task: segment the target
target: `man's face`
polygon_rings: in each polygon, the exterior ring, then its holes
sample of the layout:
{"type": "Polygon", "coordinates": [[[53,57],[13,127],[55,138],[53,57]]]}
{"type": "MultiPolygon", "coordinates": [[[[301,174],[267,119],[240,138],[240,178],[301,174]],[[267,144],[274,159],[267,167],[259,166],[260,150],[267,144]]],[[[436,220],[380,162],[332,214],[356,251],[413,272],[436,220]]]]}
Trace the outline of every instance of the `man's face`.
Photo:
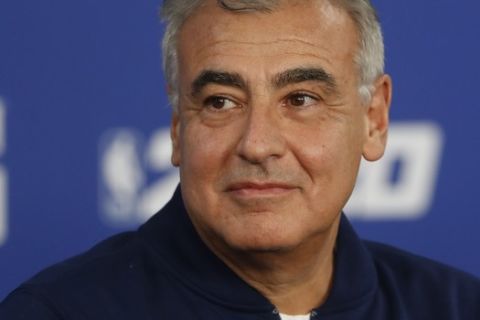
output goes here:
{"type": "MultiPolygon", "coordinates": [[[[187,20],[180,33],[179,42],[179,84],[180,92],[178,113],[173,116],[172,129],[173,151],[172,162],[180,167],[182,193],[188,213],[202,236],[216,245],[243,250],[288,250],[332,229],[353,188],[362,153],[368,158],[377,159],[383,151],[384,136],[372,143],[373,112],[369,106],[362,105],[358,92],[358,73],[354,60],[358,41],[355,26],[348,14],[324,1],[301,1],[294,5],[285,5],[270,13],[232,13],[218,7],[215,1],[206,1],[206,5],[198,10],[187,20]]],[[[382,116],[386,124],[386,106],[382,116]]]]}

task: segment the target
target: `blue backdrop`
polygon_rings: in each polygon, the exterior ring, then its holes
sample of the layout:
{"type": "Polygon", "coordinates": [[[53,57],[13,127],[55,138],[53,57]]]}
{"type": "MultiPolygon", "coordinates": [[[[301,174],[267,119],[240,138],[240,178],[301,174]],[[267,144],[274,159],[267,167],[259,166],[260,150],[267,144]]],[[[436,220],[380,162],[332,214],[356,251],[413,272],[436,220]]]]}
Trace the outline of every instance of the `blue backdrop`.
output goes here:
{"type": "MultiPolygon", "coordinates": [[[[170,195],[177,180],[177,172],[169,166],[168,125],[170,114],[161,73],[159,43],[163,29],[157,18],[159,1],[91,0],[74,1],[56,0],[2,0],[0,4],[0,299],[21,282],[45,266],[84,250],[106,236],[136,226],[159,208],[170,195]]],[[[480,276],[478,187],[480,155],[480,105],[478,98],[480,79],[480,19],[480,2],[473,0],[425,0],[381,1],[376,3],[383,24],[386,41],[387,69],[394,79],[394,93],[390,142],[385,159],[373,165],[364,166],[355,192],[347,210],[362,237],[383,241],[458,267],[480,276]]]]}

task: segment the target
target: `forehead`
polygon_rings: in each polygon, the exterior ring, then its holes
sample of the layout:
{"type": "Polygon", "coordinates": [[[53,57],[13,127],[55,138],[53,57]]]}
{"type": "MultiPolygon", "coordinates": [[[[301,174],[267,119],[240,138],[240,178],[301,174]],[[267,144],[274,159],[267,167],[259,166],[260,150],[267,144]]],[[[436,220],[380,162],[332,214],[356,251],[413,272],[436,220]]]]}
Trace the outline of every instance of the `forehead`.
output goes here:
{"type": "Polygon", "coordinates": [[[207,0],[188,18],[180,31],[178,47],[180,69],[200,69],[206,67],[219,67],[228,62],[228,57],[234,57],[248,59],[253,63],[260,64],[274,61],[281,64],[289,60],[299,64],[319,64],[333,72],[353,67],[358,41],[356,28],[348,13],[326,0],[310,1],[284,1],[271,12],[232,12],[222,8],[213,0],[207,0]]]}

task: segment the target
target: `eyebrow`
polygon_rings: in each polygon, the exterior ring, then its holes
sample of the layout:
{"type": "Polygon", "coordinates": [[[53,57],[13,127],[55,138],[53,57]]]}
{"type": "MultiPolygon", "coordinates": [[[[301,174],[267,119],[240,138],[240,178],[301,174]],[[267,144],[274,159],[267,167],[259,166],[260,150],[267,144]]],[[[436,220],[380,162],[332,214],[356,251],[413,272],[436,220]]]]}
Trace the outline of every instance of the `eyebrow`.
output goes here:
{"type": "Polygon", "coordinates": [[[337,88],[337,84],[335,78],[329,73],[322,68],[315,67],[311,68],[307,67],[308,68],[297,68],[284,71],[274,77],[273,85],[277,88],[281,88],[291,84],[294,84],[309,81],[314,81],[324,83],[329,91],[334,92],[337,88]]]}
{"type": "Polygon", "coordinates": [[[216,84],[228,86],[242,89],[246,88],[246,83],[238,73],[225,72],[221,71],[211,70],[205,70],[197,77],[195,79],[192,84],[192,95],[194,96],[198,94],[202,89],[208,85],[212,84],[216,84]]]}
{"type": "MultiPolygon", "coordinates": [[[[328,91],[335,92],[337,88],[337,84],[334,77],[322,68],[316,67],[300,67],[302,68],[297,68],[286,70],[274,76],[273,81],[273,86],[276,88],[281,88],[293,84],[310,81],[320,82],[325,84],[328,91]]],[[[237,73],[214,70],[206,70],[196,77],[192,84],[192,96],[195,96],[199,94],[203,88],[211,84],[217,84],[242,89],[246,89],[247,87],[245,80],[237,73]]]]}

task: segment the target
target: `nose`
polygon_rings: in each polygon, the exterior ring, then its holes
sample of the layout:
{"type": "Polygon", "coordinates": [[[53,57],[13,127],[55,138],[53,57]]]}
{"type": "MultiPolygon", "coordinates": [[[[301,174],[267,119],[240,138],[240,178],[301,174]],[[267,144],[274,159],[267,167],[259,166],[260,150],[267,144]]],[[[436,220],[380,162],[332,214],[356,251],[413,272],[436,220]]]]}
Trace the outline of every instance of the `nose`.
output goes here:
{"type": "Polygon", "coordinates": [[[277,114],[269,108],[258,108],[252,107],[248,115],[245,120],[243,134],[237,146],[237,153],[242,159],[254,164],[262,164],[269,159],[275,158],[279,158],[285,153],[286,147],[285,141],[282,133],[281,120],[277,114]]]}

